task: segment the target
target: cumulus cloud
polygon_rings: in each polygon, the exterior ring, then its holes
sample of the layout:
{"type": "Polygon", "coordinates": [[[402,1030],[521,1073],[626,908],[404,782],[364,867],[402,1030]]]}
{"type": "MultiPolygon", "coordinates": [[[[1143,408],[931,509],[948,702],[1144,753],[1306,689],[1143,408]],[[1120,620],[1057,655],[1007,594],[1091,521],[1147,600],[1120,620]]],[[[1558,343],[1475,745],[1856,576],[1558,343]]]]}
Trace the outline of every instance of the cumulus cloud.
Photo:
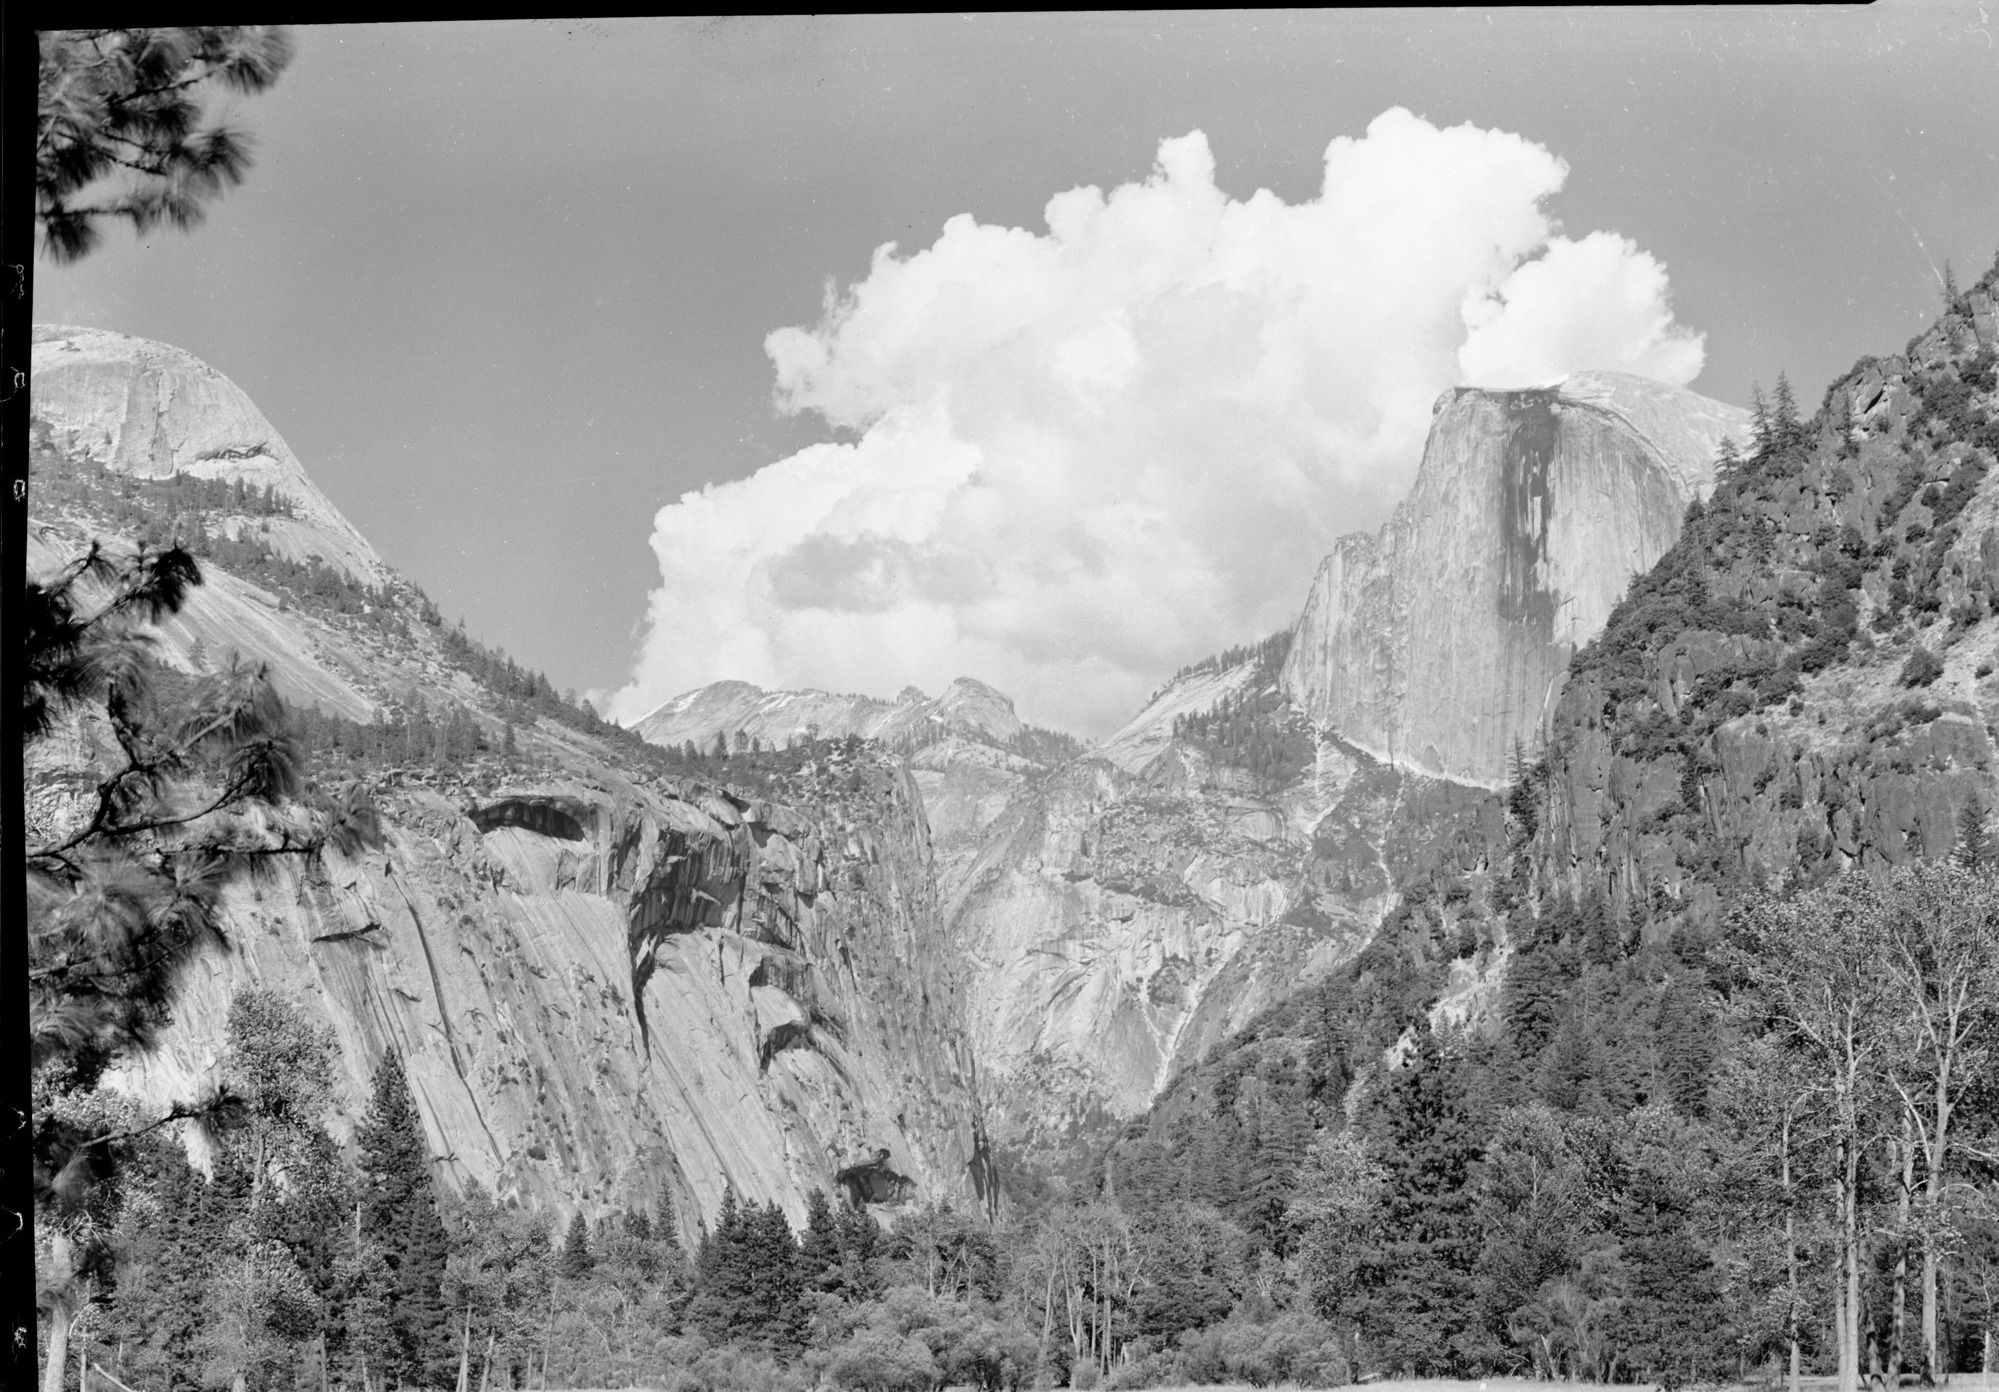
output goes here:
{"type": "Polygon", "coordinates": [[[721,678],[890,694],[911,683],[933,692],[963,674],[1009,690],[1026,718],[1093,735],[1115,728],[1175,666],[1290,623],[1318,561],[1339,533],[1377,524],[1413,477],[1435,397],[1454,382],[1514,386],[1589,367],[1622,367],[1684,385],[1701,369],[1701,340],[1673,323],[1664,267],[1626,239],[1605,232],[1567,240],[1543,208],[1568,172],[1554,153],[1519,136],[1466,125],[1442,130],[1398,107],[1328,147],[1320,196],[1290,205],[1265,190],[1237,201],[1216,188],[1213,155],[1200,132],[1163,142],[1151,177],[1110,191],[1079,187],[1051,199],[1043,233],[952,218],[932,246],[904,255],[891,243],[816,326],[779,329],[766,339],[780,405],[855,432],[855,442],[817,444],[743,479],[690,493],[658,512],[652,544],[662,570],[632,678],[613,705],[628,720],[677,693],[721,678]]]}

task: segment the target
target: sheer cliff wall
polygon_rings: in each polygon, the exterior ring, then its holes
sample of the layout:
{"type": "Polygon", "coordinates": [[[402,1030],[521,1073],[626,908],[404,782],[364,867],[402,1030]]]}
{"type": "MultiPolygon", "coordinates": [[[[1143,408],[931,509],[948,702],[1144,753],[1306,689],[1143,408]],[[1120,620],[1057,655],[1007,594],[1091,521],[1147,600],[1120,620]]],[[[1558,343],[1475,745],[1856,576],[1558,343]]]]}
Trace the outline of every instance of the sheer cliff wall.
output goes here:
{"type": "Polygon", "coordinates": [[[1516,741],[1530,745],[1554,706],[1569,657],[1600,629],[1632,576],[1649,567],[1676,539],[1687,504],[1711,488],[1715,453],[1723,436],[1747,437],[1747,413],[1626,374],[1591,373],[1549,388],[1505,392],[1459,388],[1440,399],[1414,488],[1379,534],[1343,537],[1314,578],[1283,675],[1286,693],[1310,719],[1382,759],[1426,775],[1491,786],[1504,781],[1516,741]]]}

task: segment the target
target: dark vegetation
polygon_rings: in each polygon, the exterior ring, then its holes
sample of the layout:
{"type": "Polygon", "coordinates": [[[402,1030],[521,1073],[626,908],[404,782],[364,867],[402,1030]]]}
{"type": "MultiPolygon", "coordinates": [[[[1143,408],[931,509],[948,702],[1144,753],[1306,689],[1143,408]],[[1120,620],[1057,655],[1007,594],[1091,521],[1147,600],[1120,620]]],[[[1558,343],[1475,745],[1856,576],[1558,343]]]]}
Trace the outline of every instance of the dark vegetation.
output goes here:
{"type": "Polygon", "coordinates": [[[1309,723],[1289,704],[1278,682],[1294,636],[1287,629],[1253,644],[1235,647],[1177,670],[1171,682],[1211,673],[1223,673],[1248,665],[1248,678],[1209,709],[1175,716],[1172,735],[1200,750],[1220,767],[1246,773],[1252,792],[1269,793],[1290,785],[1316,758],[1316,736],[1309,723]]]}
{"type": "Polygon", "coordinates": [[[1276,681],[1288,656],[1293,639],[1292,630],[1283,630],[1253,644],[1239,645],[1178,669],[1169,683],[1212,672],[1224,672],[1246,663],[1253,663],[1252,684],[1272,683],[1276,681]]]}
{"type": "Polygon", "coordinates": [[[1246,771],[1256,792],[1273,792],[1289,786],[1312,764],[1316,753],[1316,736],[1311,727],[1276,686],[1257,686],[1231,692],[1209,710],[1174,717],[1173,735],[1199,749],[1220,765],[1246,771]]]}

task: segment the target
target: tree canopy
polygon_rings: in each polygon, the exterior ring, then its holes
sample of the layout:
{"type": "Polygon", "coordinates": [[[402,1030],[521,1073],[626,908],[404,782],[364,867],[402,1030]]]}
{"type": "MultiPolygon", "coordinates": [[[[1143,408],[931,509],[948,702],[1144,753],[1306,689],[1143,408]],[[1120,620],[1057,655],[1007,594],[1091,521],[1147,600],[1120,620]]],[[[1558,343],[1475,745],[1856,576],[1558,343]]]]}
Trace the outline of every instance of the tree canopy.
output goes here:
{"type": "Polygon", "coordinates": [[[247,136],[229,124],[204,124],[203,95],[215,88],[248,95],[270,89],[292,58],[291,41],[282,29],[263,26],[44,31],[40,35],[36,169],[37,212],[45,254],[58,263],[76,261],[100,244],[104,219],[128,221],[139,234],[162,222],[185,230],[202,220],[205,203],[241,182],[251,163],[247,136]]]}

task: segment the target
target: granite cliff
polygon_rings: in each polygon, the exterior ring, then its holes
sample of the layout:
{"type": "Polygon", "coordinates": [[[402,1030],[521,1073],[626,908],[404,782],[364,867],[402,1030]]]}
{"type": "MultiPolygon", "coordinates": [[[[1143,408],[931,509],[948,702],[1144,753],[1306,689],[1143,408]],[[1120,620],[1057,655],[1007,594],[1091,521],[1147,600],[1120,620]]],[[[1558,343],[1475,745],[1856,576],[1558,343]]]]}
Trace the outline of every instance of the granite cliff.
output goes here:
{"type": "MultiPolygon", "coordinates": [[[[249,982],[287,994],[340,1042],[336,1134],[349,1133],[385,1049],[403,1053],[442,1181],[592,1213],[673,1194],[689,1241],[731,1184],[745,1199],[774,1200],[802,1224],[807,1191],[885,1150],[892,1199],[994,1203],[958,988],[945,960],[929,827],[912,774],[878,747],[818,742],[737,786],[725,766],[688,777],[449,628],[421,593],[387,567],[312,483],[256,408],[224,377],[173,348],[95,331],[43,329],[35,342],[32,570],[51,570],[94,538],[165,529],[205,551],[206,582],[159,632],[163,664],[190,674],[240,655],[267,664],[282,693],[311,718],[315,767],[360,770],[383,817],[383,844],[347,857],[334,851],[230,887],[225,924],[233,947],[195,967],[167,1038],[119,1081],[153,1103],[185,1098],[214,1075],[230,993],[249,982]],[[438,730],[448,724],[472,743],[451,760],[354,762],[380,731],[438,730]]],[[[32,825],[60,827],[89,787],[96,730],[83,721],[38,747],[29,790],[32,825]]]]}
{"type": "Polygon", "coordinates": [[[1745,438],[1750,418],[1742,411],[1626,373],[1582,373],[1550,387],[1512,392],[1457,388],[1440,397],[1414,488],[1379,534],[1342,537],[1314,580],[1283,675],[1285,692],[1309,718],[1386,761],[1432,776],[1495,786],[1505,779],[1517,742],[1533,737],[1552,711],[1569,657],[1600,629],[1631,576],[1648,568],[1676,538],[1685,506],[1710,488],[1716,448],[1724,437],[1745,438]]]}

